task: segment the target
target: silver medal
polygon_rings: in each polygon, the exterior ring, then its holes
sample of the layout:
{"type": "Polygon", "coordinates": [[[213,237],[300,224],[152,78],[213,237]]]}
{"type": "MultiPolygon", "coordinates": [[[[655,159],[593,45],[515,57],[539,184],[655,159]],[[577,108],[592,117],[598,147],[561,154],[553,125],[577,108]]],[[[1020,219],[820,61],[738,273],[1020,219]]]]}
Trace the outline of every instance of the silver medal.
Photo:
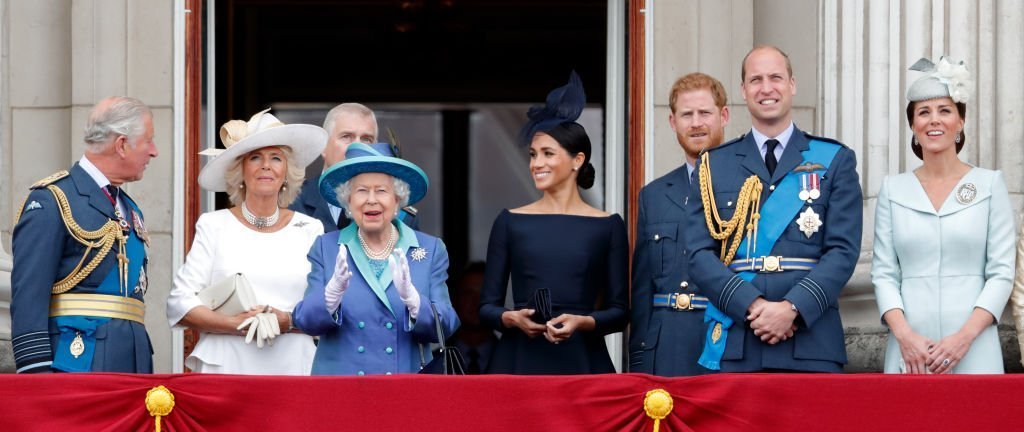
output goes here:
{"type": "Polygon", "coordinates": [[[956,198],[959,203],[964,204],[969,204],[976,198],[977,194],[977,190],[976,186],[972,183],[965,183],[958,188],[956,192],[956,198]]]}
{"type": "Polygon", "coordinates": [[[798,226],[801,232],[803,232],[807,238],[810,238],[814,233],[819,231],[820,228],[823,224],[818,214],[815,213],[812,208],[808,207],[805,211],[800,214],[799,218],[795,222],[798,226]]]}

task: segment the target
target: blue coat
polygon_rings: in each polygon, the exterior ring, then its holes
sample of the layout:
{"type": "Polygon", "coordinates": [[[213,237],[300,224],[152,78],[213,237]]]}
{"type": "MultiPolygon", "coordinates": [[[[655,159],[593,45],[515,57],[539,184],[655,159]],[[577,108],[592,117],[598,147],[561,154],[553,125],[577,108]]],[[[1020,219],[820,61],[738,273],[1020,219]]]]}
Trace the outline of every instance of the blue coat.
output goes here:
{"type": "MultiPolygon", "coordinates": [[[[289,206],[290,209],[320,220],[326,233],[345,228],[350,224],[350,220],[343,211],[339,215],[338,221],[334,220],[327,202],[319,193],[319,177],[305,180],[298,196],[289,206]]],[[[414,229],[418,229],[418,222],[414,207],[408,206],[400,212],[403,223],[414,229]]]]}
{"type": "MultiPolygon", "coordinates": [[[[719,260],[720,242],[711,237],[704,219],[704,210],[699,187],[691,190],[688,214],[691,221],[686,234],[690,252],[691,277],[714,305],[736,321],[729,333],[721,367],[723,372],[738,372],[768,369],[839,372],[847,361],[843,328],[838,308],[838,298],[854,269],[860,253],[863,203],[854,152],[835,141],[814,137],[795,128],[773,176],[769,177],[765,164],[751,133],[710,150],[709,158],[714,192],[719,215],[726,220],[733,216],[733,204],[744,181],[753,174],[760,178],[763,186],[762,205],[772,192],[771,188],[804,160],[800,152],[808,150],[810,140],[825,141],[825,145],[839,145],[838,151],[821,180],[821,196],[810,204],[802,203],[801,212],[809,208],[819,215],[824,225],[808,238],[793,221],[788,224],[770,254],[784,257],[819,259],[817,266],[808,272],[798,270],[775,273],[760,273],[750,282],[743,282],[719,260]],[[799,315],[794,323],[799,327],[793,337],[774,345],[768,345],[755,336],[745,320],[748,307],[758,296],[770,301],[788,300],[798,308],[799,315]]],[[[765,224],[766,215],[762,215],[761,225],[765,224]]]]}
{"type": "MultiPolygon", "coordinates": [[[[12,239],[13,258],[11,315],[12,319],[12,343],[18,372],[48,372],[57,350],[66,351],[70,348],[59,342],[60,331],[49,313],[52,286],[79,266],[86,248],[70,236],[60,214],[60,210],[52,192],[41,186],[32,190],[25,202],[20,219],[14,229],[12,239]]],[[[137,322],[119,319],[110,319],[95,329],[95,349],[90,371],[152,373],[152,348],[144,325],[137,322]]],[[[76,163],[70,170],[70,174],[52,183],[66,195],[75,222],[87,231],[96,230],[111,220],[116,219],[111,201],[88,173],[76,163]]],[[[112,272],[117,272],[117,245],[109,253],[87,277],[66,293],[93,294],[112,272]]],[[[132,297],[143,301],[145,283],[140,291],[132,289],[139,284],[132,282],[128,288],[132,297]]],[[[148,262],[143,247],[141,268],[146,269],[148,262]]],[[[122,194],[126,204],[138,208],[126,194],[122,194]]],[[[139,275],[132,274],[135,281],[139,275]]]]}
{"type": "MultiPolygon", "coordinates": [[[[345,229],[319,236],[307,254],[311,265],[306,293],[303,300],[296,305],[293,314],[295,325],[308,334],[320,337],[312,369],[312,375],[349,375],[415,373],[420,369],[420,345],[439,342],[429,304],[434,304],[446,335],[452,335],[460,324],[450,300],[446,283],[449,260],[444,244],[438,239],[400,224],[401,238],[397,247],[406,251],[413,284],[420,294],[420,308],[415,323],[410,322],[408,312],[391,280],[391,268],[384,269],[383,293],[375,292],[365,277],[354,255],[363,253],[356,237],[356,225],[352,224],[345,229]],[[339,250],[339,238],[349,248],[348,264],[353,274],[338,311],[333,314],[326,309],[324,294],[326,283],[332,275],[339,250]],[[418,249],[425,251],[426,257],[417,261],[412,254],[418,249]]],[[[431,360],[430,347],[425,345],[424,353],[427,361],[431,360]]]]}
{"type": "Polygon", "coordinates": [[[674,293],[699,294],[696,284],[690,282],[685,236],[688,223],[685,212],[691,187],[686,164],[642,187],[639,198],[636,243],[633,259],[630,348],[630,371],[666,376],[681,376],[702,374],[712,372],[696,363],[703,348],[706,330],[703,310],[678,311],[670,308],[652,308],[652,294],[670,294],[674,293]]]}

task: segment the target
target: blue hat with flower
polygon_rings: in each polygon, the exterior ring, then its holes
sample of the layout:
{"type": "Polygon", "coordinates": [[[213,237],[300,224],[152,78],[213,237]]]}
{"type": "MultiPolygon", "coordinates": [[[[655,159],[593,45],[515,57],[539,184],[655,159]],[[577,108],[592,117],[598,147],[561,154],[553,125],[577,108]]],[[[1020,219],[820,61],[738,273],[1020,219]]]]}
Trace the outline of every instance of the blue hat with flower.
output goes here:
{"type": "Polygon", "coordinates": [[[555,127],[562,124],[575,122],[580,116],[586,104],[586,97],[580,77],[576,72],[571,71],[568,83],[551,91],[547,96],[545,104],[531,107],[527,113],[528,121],[521,129],[519,138],[520,144],[529,145],[537,132],[546,132],[555,127]]]}
{"type": "Polygon", "coordinates": [[[345,154],[346,159],[331,166],[320,176],[319,185],[320,194],[329,203],[338,207],[343,207],[338,201],[335,190],[340,185],[360,174],[367,173],[380,173],[387,174],[402,180],[408,184],[410,189],[409,205],[416,203],[426,195],[429,183],[427,176],[417,165],[397,157],[396,152],[392,145],[385,143],[367,144],[355,142],[349,145],[345,154]]]}
{"type": "Polygon", "coordinates": [[[955,64],[945,57],[941,57],[937,64],[926,58],[922,58],[908,69],[929,74],[918,79],[908,88],[906,97],[909,103],[945,97],[949,97],[956,103],[965,103],[969,100],[972,83],[970,73],[962,60],[955,64]]]}

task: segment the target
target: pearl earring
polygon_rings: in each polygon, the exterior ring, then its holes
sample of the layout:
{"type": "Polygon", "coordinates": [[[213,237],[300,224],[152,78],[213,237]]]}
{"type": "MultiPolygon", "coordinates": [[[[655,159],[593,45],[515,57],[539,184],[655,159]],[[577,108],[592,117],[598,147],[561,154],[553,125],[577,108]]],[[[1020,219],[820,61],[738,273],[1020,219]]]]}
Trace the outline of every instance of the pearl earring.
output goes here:
{"type": "Polygon", "coordinates": [[[958,144],[960,143],[961,139],[961,135],[962,131],[958,131],[957,135],[955,139],[955,143],[958,144]]]}

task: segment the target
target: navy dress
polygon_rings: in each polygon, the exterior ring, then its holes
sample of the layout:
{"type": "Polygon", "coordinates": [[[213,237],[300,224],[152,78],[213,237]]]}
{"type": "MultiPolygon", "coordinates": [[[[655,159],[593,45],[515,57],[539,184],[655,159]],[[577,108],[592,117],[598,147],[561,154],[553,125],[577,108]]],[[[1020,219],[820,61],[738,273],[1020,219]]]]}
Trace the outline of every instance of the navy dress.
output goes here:
{"type": "Polygon", "coordinates": [[[602,336],[623,330],[628,322],[627,245],[624,222],[620,216],[597,217],[551,214],[516,214],[504,209],[494,222],[489,242],[484,284],[481,295],[480,317],[482,322],[502,333],[488,366],[488,373],[521,374],[583,374],[616,372],[602,336]],[[596,323],[595,331],[577,331],[568,339],[557,345],[550,343],[542,334],[532,339],[517,328],[505,328],[500,321],[505,310],[507,286],[511,275],[514,310],[525,308],[537,288],[546,288],[550,291],[553,317],[565,313],[592,316],[596,323]]]}

